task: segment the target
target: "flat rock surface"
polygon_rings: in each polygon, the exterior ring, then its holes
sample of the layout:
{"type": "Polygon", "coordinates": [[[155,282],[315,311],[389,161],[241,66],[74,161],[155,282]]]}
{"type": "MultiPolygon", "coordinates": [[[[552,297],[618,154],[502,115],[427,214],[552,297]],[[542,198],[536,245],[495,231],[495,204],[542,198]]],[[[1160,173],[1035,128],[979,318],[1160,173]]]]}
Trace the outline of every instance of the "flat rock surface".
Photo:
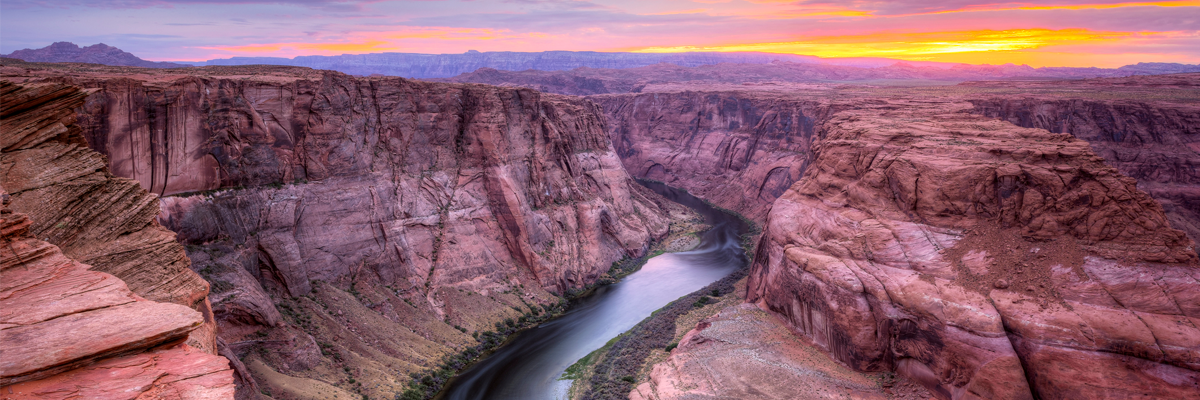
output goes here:
{"type": "Polygon", "coordinates": [[[667,361],[655,365],[649,382],[639,385],[629,396],[634,400],[701,399],[792,399],[801,398],[826,399],[928,399],[932,397],[925,389],[911,383],[899,382],[881,373],[869,374],[854,371],[832,359],[818,348],[799,339],[775,315],[745,303],[723,309],[719,314],[704,320],[693,330],[685,335],[667,361]]]}

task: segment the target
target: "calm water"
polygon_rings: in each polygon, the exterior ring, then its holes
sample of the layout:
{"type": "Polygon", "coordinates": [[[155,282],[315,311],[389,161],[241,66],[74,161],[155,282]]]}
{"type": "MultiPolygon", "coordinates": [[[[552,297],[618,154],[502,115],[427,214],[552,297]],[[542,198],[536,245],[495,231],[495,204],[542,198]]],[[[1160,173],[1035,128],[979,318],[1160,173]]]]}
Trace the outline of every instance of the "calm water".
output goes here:
{"type": "Polygon", "coordinates": [[[661,184],[643,183],[649,188],[702,214],[714,228],[703,235],[701,244],[694,251],[660,255],[649,260],[643,268],[615,284],[600,288],[592,295],[578,301],[566,315],[518,334],[511,341],[455,379],[438,398],[449,400],[499,399],[544,400],[564,399],[572,381],[558,379],[567,367],[647,317],[654,311],[674,300],[716,281],[741,267],[745,263],[739,241],[739,234],[746,231],[744,224],[735,217],[716,210],[694,197],[661,184]]]}

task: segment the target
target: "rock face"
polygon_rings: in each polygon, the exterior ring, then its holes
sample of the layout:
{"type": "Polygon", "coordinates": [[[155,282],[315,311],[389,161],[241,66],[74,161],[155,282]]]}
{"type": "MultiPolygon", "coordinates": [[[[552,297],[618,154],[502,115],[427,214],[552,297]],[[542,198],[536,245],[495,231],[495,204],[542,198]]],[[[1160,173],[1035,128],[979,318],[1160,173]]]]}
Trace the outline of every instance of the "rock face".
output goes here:
{"type": "Polygon", "coordinates": [[[291,296],[309,293],[311,280],[333,281],[350,273],[348,266],[379,276],[385,284],[414,289],[429,285],[482,289],[509,286],[509,280],[518,278],[556,292],[578,287],[606,272],[608,265],[624,256],[640,256],[650,238],[665,234],[666,221],[653,200],[624,173],[607,140],[601,114],[589,102],[519,90],[421,83],[396,79],[358,79],[332,72],[286,83],[221,79],[181,79],[159,86],[118,79],[80,83],[98,89],[80,111],[89,143],[107,155],[115,173],[137,179],[151,191],[164,195],[221,188],[253,187],[191,197],[178,196],[165,199],[162,221],[190,243],[205,243],[226,235],[236,242],[255,241],[267,268],[291,296]]]}
{"type": "Polygon", "coordinates": [[[195,331],[189,344],[210,353],[216,354],[215,327],[207,300],[208,283],[188,268],[190,263],[174,234],[155,222],[159,207],[157,197],[148,193],[134,181],[115,177],[108,172],[104,157],[88,148],[75,121],[75,109],[82,104],[88,93],[63,85],[38,85],[26,87],[5,83],[3,87],[5,135],[0,140],[0,168],[7,172],[0,176],[0,183],[11,193],[13,210],[29,215],[33,221],[30,231],[33,236],[44,239],[61,249],[65,255],[121,279],[138,295],[152,301],[175,303],[196,309],[205,316],[205,327],[195,331]]]}
{"type": "Polygon", "coordinates": [[[106,155],[114,173],[131,178],[163,197],[160,220],[188,245],[194,269],[213,284],[211,299],[226,351],[246,360],[238,375],[248,389],[256,379],[264,391],[287,397],[321,398],[335,389],[375,397],[394,397],[409,384],[409,375],[477,343],[471,335],[558,301],[555,295],[598,281],[618,259],[643,255],[651,241],[668,234],[669,220],[660,205],[665,200],[632,181],[609,143],[601,110],[591,102],[519,89],[409,81],[397,78],[356,78],[333,72],[283,67],[206,67],[157,73],[98,68],[68,78],[34,67],[28,74],[67,81],[95,90],[77,111],[89,144],[106,155]]]}
{"type": "Polygon", "coordinates": [[[922,388],[888,379],[883,374],[871,375],[853,371],[835,361],[812,345],[802,342],[774,315],[759,309],[752,304],[743,304],[726,308],[715,315],[702,321],[682,338],[667,361],[655,365],[649,381],[638,386],[630,395],[630,400],[659,400],[709,398],[734,399],[811,399],[818,398],[841,399],[929,399],[929,393],[922,388]]]}
{"type": "Polygon", "coordinates": [[[953,99],[902,99],[860,104],[860,108],[834,114],[824,125],[825,138],[813,145],[813,158],[803,177],[773,204],[750,276],[748,299],[781,314],[792,327],[856,370],[895,370],[930,388],[939,398],[1200,398],[1200,309],[1194,308],[1200,294],[1196,252],[1183,232],[1171,228],[1159,204],[1092,152],[1087,143],[1067,135],[1020,127],[967,114],[972,105],[953,99]]]}
{"type": "MultiPolygon", "coordinates": [[[[1019,126],[1045,129],[1052,132],[1067,133],[1089,142],[1094,151],[1123,174],[1137,179],[1139,189],[1148,193],[1162,204],[1173,227],[1187,232],[1194,242],[1200,239],[1200,108],[1194,104],[1139,98],[1104,100],[1061,99],[1044,96],[1040,98],[991,97],[972,101],[976,113],[1005,120],[1019,126]]],[[[1073,86],[1100,91],[1116,86],[1137,85],[1160,90],[1177,90],[1194,87],[1197,75],[1182,75],[1119,80],[1104,80],[1077,82],[1073,86]]]]}
{"type": "Polygon", "coordinates": [[[152,68],[175,68],[190,67],[188,65],[165,62],[157,62],[147,61],[119,49],[102,43],[84,47],[80,47],[70,42],[56,42],[48,46],[40,49],[25,49],[15,51],[2,57],[20,59],[28,62],[79,63],[88,63],[118,66],[126,66],[152,68]]]}
{"type": "MultiPolygon", "coordinates": [[[[184,344],[212,339],[212,318],[184,305],[146,300],[118,277],[78,261],[54,244],[41,240],[40,224],[25,214],[13,212],[32,197],[64,196],[62,175],[76,174],[69,186],[91,189],[117,179],[105,175],[102,163],[93,169],[67,168],[88,165],[90,150],[82,147],[71,109],[83,101],[85,94],[70,86],[44,84],[26,87],[0,82],[0,93],[5,97],[2,110],[3,139],[0,163],[7,172],[0,187],[0,327],[0,390],[6,398],[94,398],[98,399],[155,398],[227,398],[233,395],[233,376],[227,360],[184,344]],[[37,153],[53,153],[57,158],[38,159],[37,153]],[[46,162],[35,165],[26,164],[34,158],[46,162]],[[35,169],[42,172],[39,177],[26,174],[35,169]]],[[[86,218],[76,221],[77,214],[57,214],[57,223],[75,223],[73,240],[58,240],[72,245],[78,254],[81,242],[89,241],[92,249],[105,244],[116,250],[138,253],[129,244],[162,230],[151,220],[105,216],[124,224],[125,231],[105,243],[94,242],[106,238],[95,231],[114,228],[86,218]]],[[[133,184],[133,190],[100,199],[82,196],[83,205],[102,210],[146,198],[146,193],[133,184]]],[[[162,273],[150,264],[132,267],[162,273]]],[[[207,287],[201,284],[198,301],[202,304],[207,287]]],[[[170,282],[177,275],[161,277],[163,282],[170,282]]],[[[148,294],[163,294],[155,291],[142,289],[148,294]]],[[[140,245],[153,248],[153,242],[140,245]]]]}
{"type": "Polygon", "coordinates": [[[602,105],[609,120],[610,137],[628,172],[636,176],[664,182],[674,187],[683,188],[724,208],[735,210],[754,220],[763,221],[772,202],[798,179],[809,164],[812,144],[820,135],[819,124],[837,109],[801,96],[767,92],[692,92],[679,92],[597,96],[590,98],[602,105]]]}

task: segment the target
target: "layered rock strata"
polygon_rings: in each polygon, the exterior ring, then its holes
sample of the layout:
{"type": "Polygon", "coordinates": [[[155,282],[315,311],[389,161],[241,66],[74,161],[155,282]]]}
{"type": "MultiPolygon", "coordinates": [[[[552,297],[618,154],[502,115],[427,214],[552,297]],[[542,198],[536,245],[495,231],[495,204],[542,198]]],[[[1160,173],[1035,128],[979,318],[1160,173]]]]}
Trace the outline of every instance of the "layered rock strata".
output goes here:
{"type": "Polygon", "coordinates": [[[929,397],[929,392],[908,382],[898,382],[884,374],[865,374],[851,370],[835,361],[811,344],[803,343],[773,314],[759,309],[752,304],[743,303],[725,308],[715,315],[701,321],[681,339],[667,360],[654,366],[649,381],[641,384],[629,394],[630,400],[658,400],[706,398],[753,399],[920,399],[929,397]]]}
{"type": "MultiPolygon", "coordinates": [[[[1067,133],[1089,142],[1094,152],[1123,174],[1137,179],[1139,189],[1146,192],[1161,203],[1173,227],[1187,232],[1194,242],[1200,239],[1200,108],[1193,102],[1177,102],[1162,94],[1166,91],[1194,88],[1197,75],[1169,76],[1059,83],[1054,84],[1076,90],[1106,91],[1124,87],[1145,88],[1142,95],[1111,99],[1087,99],[1084,95],[1069,99],[1064,96],[994,96],[971,101],[977,114],[1006,120],[1018,126],[1045,129],[1052,132],[1067,133]]],[[[1033,89],[1047,90],[1048,84],[1026,84],[1033,89]]],[[[991,85],[975,84],[983,88],[991,85]]]]}
{"type": "Polygon", "coordinates": [[[59,247],[67,256],[120,278],[137,294],[149,300],[179,304],[193,308],[205,315],[205,327],[194,332],[189,344],[212,354],[216,353],[215,328],[210,307],[207,302],[208,284],[189,268],[190,263],[181,244],[175,241],[175,234],[156,222],[159,207],[158,198],[142,189],[137,182],[113,176],[108,170],[105,157],[89,149],[76,122],[76,111],[88,94],[74,87],[59,85],[14,85],[3,82],[0,92],[3,97],[4,136],[0,138],[0,184],[12,194],[12,209],[29,215],[34,222],[30,229],[32,234],[59,247]]]}
{"type": "Polygon", "coordinates": [[[590,98],[602,106],[609,119],[612,142],[627,170],[635,176],[665,182],[760,222],[764,220],[772,202],[800,177],[808,164],[813,142],[820,137],[820,123],[838,109],[799,95],[767,92],[683,92],[596,96],[590,98]]]}
{"type": "Polygon", "coordinates": [[[650,241],[667,236],[670,221],[660,205],[665,200],[637,184],[623,169],[609,142],[601,110],[590,102],[521,89],[416,82],[395,78],[356,78],[333,72],[273,67],[207,67],[159,73],[95,67],[89,72],[63,77],[50,67],[13,71],[23,79],[62,79],[96,90],[78,110],[89,144],[108,156],[112,170],[163,196],[160,219],[188,245],[194,268],[214,285],[210,295],[228,352],[244,360],[244,388],[254,379],[264,391],[286,397],[319,398],[337,390],[375,397],[393,397],[410,384],[408,376],[478,343],[471,337],[559,300],[556,296],[600,280],[616,260],[644,255],[650,241]]]}
{"type": "MultiPolygon", "coordinates": [[[[30,197],[52,204],[77,192],[62,190],[64,186],[91,190],[122,180],[105,175],[102,160],[81,144],[71,109],[86,96],[76,88],[59,85],[19,86],[0,81],[0,92],[4,97],[2,114],[4,183],[0,184],[0,337],[0,396],[7,398],[93,398],[97,399],[154,398],[232,398],[234,381],[228,360],[185,344],[212,340],[212,318],[186,305],[148,300],[118,277],[74,259],[70,253],[38,237],[49,236],[38,228],[49,225],[12,210],[27,207],[30,197]],[[29,165],[30,160],[40,160],[41,164],[29,165]]],[[[171,237],[149,218],[141,221],[108,214],[100,221],[72,219],[81,215],[69,208],[60,214],[43,213],[59,219],[52,224],[74,224],[71,239],[59,241],[70,244],[77,254],[96,254],[78,250],[105,247],[137,254],[138,248],[153,247],[156,242],[132,244],[158,233],[171,237]],[[120,232],[96,232],[101,229],[112,229],[111,221],[125,222],[120,232]]],[[[101,211],[152,198],[130,181],[132,190],[100,199],[84,197],[78,207],[101,211]]],[[[145,271],[120,270],[129,276],[145,277],[145,271]]],[[[155,264],[132,266],[156,274],[155,264]]],[[[143,288],[149,294],[167,293],[143,288]]],[[[199,301],[203,302],[205,285],[201,289],[199,301]]]]}
{"type": "Polygon", "coordinates": [[[931,389],[939,398],[1200,398],[1200,309],[1195,309],[1200,291],[1196,252],[1183,232],[1171,228],[1160,205],[1089,149],[1087,143],[1069,136],[968,115],[971,105],[951,98],[878,101],[836,114],[824,124],[825,137],[813,146],[813,159],[803,178],[774,202],[750,275],[748,299],[780,314],[796,330],[823,346],[837,359],[858,370],[896,370],[931,389]]]}

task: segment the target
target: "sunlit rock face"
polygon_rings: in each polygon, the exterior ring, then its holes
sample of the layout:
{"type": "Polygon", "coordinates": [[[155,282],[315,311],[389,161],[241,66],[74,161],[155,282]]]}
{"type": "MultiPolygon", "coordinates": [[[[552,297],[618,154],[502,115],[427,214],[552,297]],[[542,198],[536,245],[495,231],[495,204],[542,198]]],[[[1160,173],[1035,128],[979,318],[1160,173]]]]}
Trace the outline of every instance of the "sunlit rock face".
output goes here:
{"type": "Polygon", "coordinates": [[[1183,231],[1172,229],[1160,205],[1092,151],[1087,142],[1065,135],[967,114],[971,104],[953,99],[888,100],[836,114],[822,126],[825,136],[813,146],[813,159],[804,176],[773,204],[750,276],[748,298],[780,314],[793,328],[827,349],[834,357],[858,370],[894,369],[945,398],[1027,398],[1126,397],[1195,398],[1200,396],[1200,364],[1197,298],[1200,293],[1196,253],[1183,231]]]}

